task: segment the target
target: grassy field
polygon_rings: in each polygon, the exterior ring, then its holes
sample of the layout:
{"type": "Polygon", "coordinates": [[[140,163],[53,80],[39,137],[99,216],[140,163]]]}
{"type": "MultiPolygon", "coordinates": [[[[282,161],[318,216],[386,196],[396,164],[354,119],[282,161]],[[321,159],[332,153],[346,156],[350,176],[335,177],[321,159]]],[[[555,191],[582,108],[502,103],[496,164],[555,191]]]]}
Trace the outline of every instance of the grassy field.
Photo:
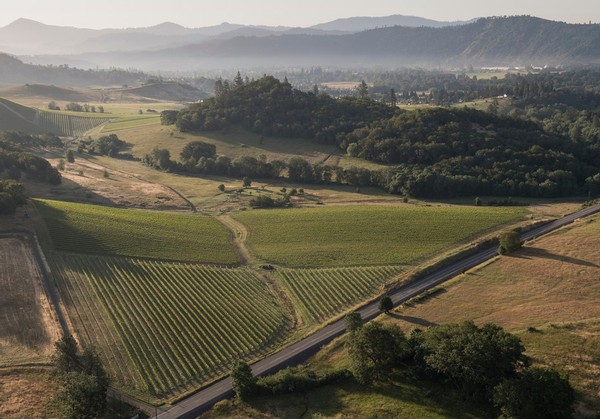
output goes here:
{"type": "Polygon", "coordinates": [[[485,267],[471,272],[444,286],[442,292],[432,299],[396,311],[394,320],[407,332],[410,328],[472,319],[478,323],[494,322],[519,335],[527,348],[527,353],[539,364],[551,366],[568,374],[582,401],[581,411],[593,411],[600,415],[600,292],[600,255],[597,250],[600,246],[600,216],[589,220],[582,221],[560,231],[539,239],[512,256],[503,257],[485,267]]]}
{"type": "Polygon", "coordinates": [[[125,117],[121,117],[105,125],[101,130],[102,133],[111,133],[127,129],[135,128],[143,126],[152,125],[160,125],[160,116],[156,114],[146,114],[144,115],[133,116],[125,117]]]}
{"type": "Polygon", "coordinates": [[[344,310],[380,292],[383,284],[392,277],[401,272],[402,268],[395,266],[382,267],[342,268],[308,269],[280,269],[276,271],[276,275],[288,292],[294,304],[298,309],[302,317],[304,326],[318,324],[334,316],[344,310]]]}
{"type": "Polygon", "coordinates": [[[234,264],[238,262],[228,231],[219,223],[210,217],[192,214],[170,213],[143,210],[123,209],[46,200],[36,200],[36,206],[46,223],[55,249],[72,252],[106,254],[221,264],[234,264]]]}
{"type": "Polygon", "coordinates": [[[230,370],[233,361],[238,358],[251,359],[267,350],[284,338],[290,323],[281,306],[262,280],[246,269],[217,268],[195,265],[159,262],[127,258],[59,254],[52,258],[53,270],[57,286],[80,339],[92,343],[99,348],[117,383],[162,398],[178,394],[230,370]]]}
{"type": "Polygon", "coordinates": [[[47,362],[53,350],[53,344],[60,336],[60,329],[51,309],[43,288],[41,273],[29,246],[23,239],[16,237],[0,236],[0,307],[0,366],[13,365],[25,363],[47,362]]]}
{"type": "Polygon", "coordinates": [[[375,265],[401,265],[413,263],[427,256],[473,238],[479,233],[519,219],[525,212],[518,208],[446,207],[349,206],[302,209],[260,210],[237,213],[234,217],[250,229],[249,245],[257,256],[271,262],[290,267],[321,267],[375,265]]]}
{"type": "Polygon", "coordinates": [[[10,369],[0,369],[0,402],[0,417],[8,419],[40,419],[50,417],[45,408],[46,404],[53,395],[54,390],[50,384],[50,371],[38,368],[16,369],[10,369]]]}

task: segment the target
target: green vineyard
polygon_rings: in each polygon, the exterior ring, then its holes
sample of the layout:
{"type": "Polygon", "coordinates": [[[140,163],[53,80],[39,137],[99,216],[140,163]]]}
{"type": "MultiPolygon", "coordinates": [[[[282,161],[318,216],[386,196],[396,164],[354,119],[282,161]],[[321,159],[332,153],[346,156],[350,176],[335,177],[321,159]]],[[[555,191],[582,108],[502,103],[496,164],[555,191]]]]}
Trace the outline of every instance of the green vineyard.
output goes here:
{"type": "Polygon", "coordinates": [[[218,264],[236,264],[239,260],[228,232],[221,224],[212,218],[203,215],[132,209],[121,209],[102,206],[35,199],[35,204],[46,224],[53,244],[56,250],[84,253],[104,254],[218,264]]]}
{"type": "Polygon", "coordinates": [[[319,269],[279,269],[276,274],[289,293],[300,313],[305,325],[317,324],[328,319],[378,293],[385,282],[402,271],[402,267],[394,266],[383,266],[381,267],[329,268],[319,269]]]}
{"type": "Polygon", "coordinates": [[[526,212],[522,208],[464,207],[368,206],[279,209],[245,211],[234,215],[235,219],[247,226],[250,232],[248,244],[254,253],[261,259],[288,267],[338,267],[412,264],[426,257],[449,249],[460,243],[473,239],[482,233],[522,219],[526,212]]]}
{"type": "Polygon", "coordinates": [[[246,269],[221,268],[186,264],[159,262],[127,258],[92,256],[58,253],[52,259],[52,269],[57,287],[79,338],[99,349],[117,384],[141,392],[147,392],[160,399],[173,396],[230,370],[232,364],[238,357],[249,360],[267,351],[285,338],[290,325],[290,320],[262,280],[246,269]]]}
{"type": "Polygon", "coordinates": [[[83,135],[84,133],[109,121],[109,117],[99,117],[75,116],[57,112],[46,111],[40,110],[36,110],[33,123],[40,127],[45,131],[61,136],[74,136],[83,135]]]}

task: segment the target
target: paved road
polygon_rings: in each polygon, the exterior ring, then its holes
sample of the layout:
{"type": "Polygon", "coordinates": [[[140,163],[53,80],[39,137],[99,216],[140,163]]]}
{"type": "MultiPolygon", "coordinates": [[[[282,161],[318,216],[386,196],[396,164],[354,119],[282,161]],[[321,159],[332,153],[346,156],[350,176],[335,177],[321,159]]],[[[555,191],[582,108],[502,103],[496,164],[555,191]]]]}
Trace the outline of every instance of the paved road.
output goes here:
{"type": "MultiPolygon", "coordinates": [[[[255,375],[263,375],[271,373],[288,366],[300,363],[316,353],[320,348],[345,332],[344,320],[340,320],[322,329],[316,333],[254,364],[252,368],[255,375]]],[[[497,254],[497,247],[482,250],[451,265],[416,281],[393,292],[390,296],[395,306],[399,304],[484,262],[497,254]]],[[[191,419],[211,408],[214,403],[229,397],[233,394],[231,386],[231,378],[227,377],[174,405],[167,411],[157,416],[161,419],[191,419]]],[[[529,240],[548,233],[573,222],[578,219],[600,212],[600,205],[595,205],[529,231],[523,234],[522,239],[529,240]]],[[[365,322],[379,316],[378,301],[364,306],[359,311],[365,322]]]]}

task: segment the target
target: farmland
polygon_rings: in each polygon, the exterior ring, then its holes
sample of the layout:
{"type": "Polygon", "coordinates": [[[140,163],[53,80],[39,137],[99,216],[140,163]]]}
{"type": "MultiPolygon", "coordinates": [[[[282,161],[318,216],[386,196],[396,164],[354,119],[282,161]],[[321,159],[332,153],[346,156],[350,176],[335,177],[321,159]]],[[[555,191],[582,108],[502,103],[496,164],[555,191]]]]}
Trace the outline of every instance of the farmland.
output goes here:
{"type": "Polygon", "coordinates": [[[158,398],[171,396],[228,371],[236,357],[251,359],[267,350],[284,338],[290,321],[264,283],[248,270],[151,261],[127,258],[58,254],[53,258],[53,269],[57,286],[80,338],[98,347],[119,385],[132,385],[134,390],[148,392],[158,398]]]}
{"type": "Polygon", "coordinates": [[[0,366],[12,365],[24,363],[47,362],[52,351],[54,342],[60,335],[59,328],[43,289],[41,273],[30,248],[23,238],[6,236],[0,238],[0,309],[0,366]]]}
{"type": "Polygon", "coordinates": [[[101,133],[110,133],[122,130],[127,129],[150,125],[160,125],[160,118],[158,115],[148,114],[150,115],[127,116],[123,116],[113,121],[112,121],[102,128],[101,133]]]}
{"type": "Polygon", "coordinates": [[[158,212],[145,210],[119,209],[107,207],[46,200],[36,200],[36,205],[48,228],[54,247],[58,250],[85,253],[105,254],[222,264],[236,264],[238,260],[227,231],[223,226],[213,219],[206,216],[190,214],[158,212]]]}
{"type": "Polygon", "coordinates": [[[109,121],[109,116],[99,116],[95,117],[89,116],[71,115],[60,112],[36,110],[35,115],[32,122],[36,125],[42,128],[43,132],[50,132],[62,136],[73,136],[82,135],[86,132],[109,121]]]}
{"type": "Polygon", "coordinates": [[[277,276],[289,293],[291,298],[302,315],[304,325],[317,324],[330,318],[343,310],[355,305],[361,301],[377,294],[383,284],[392,277],[402,271],[400,267],[386,266],[382,267],[342,268],[308,269],[281,269],[277,271],[277,276]]]}
{"type": "Polygon", "coordinates": [[[330,267],[372,265],[400,265],[414,263],[423,258],[475,237],[482,232],[516,220],[524,215],[524,210],[517,208],[442,207],[347,206],[341,207],[294,209],[290,210],[261,210],[239,213],[234,217],[249,228],[250,234],[248,244],[257,256],[271,262],[290,267],[330,267]]]}

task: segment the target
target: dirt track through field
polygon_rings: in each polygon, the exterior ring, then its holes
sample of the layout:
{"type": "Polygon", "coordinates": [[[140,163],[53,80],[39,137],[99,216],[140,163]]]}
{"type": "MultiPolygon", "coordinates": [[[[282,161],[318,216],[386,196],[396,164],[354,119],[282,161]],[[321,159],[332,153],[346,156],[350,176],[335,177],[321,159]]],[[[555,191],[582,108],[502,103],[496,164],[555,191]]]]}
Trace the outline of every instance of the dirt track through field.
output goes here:
{"type": "Polygon", "coordinates": [[[222,224],[229,230],[232,237],[233,243],[240,257],[242,264],[246,265],[258,262],[247,246],[246,242],[249,235],[248,228],[227,215],[222,215],[214,218],[222,224]]]}

